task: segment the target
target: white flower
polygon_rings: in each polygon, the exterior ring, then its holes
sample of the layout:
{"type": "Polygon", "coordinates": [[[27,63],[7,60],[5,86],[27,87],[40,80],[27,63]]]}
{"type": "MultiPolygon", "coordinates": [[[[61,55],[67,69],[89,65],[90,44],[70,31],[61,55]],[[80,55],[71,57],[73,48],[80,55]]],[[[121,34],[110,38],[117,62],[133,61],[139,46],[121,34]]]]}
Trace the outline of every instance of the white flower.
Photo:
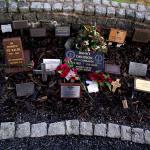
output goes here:
{"type": "Polygon", "coordinates": [[[106,49],[107,48],[104,44],[102,47],[102,49],[106,49]]]}
{"type": "Polygon", "coordinates": [[[87,40],[88,41],[84,41],[84,43],[87,47],[89,45],[89,41],[87,40]]]}

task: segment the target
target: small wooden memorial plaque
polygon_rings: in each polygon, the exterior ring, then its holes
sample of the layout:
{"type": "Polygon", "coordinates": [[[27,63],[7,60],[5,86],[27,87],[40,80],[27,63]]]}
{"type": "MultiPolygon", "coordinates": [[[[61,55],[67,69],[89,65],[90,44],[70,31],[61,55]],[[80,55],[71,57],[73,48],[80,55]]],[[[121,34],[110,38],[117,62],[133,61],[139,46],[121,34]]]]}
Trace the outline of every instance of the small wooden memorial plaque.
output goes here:
{"type": "Polygon", "coordinates": [[[148,65],[146,64],[138,63],[134,62],[130,62],[129,67],[129,73],[130,75],[141,76],[146,76],[147,70],[148,65]]]}
{"type": "Polygon", "coordinates": [[[148,80],[141,79],[135,78],[134,83],[134,89],[140,91],[142,91],[150,93],[150,81],[148,80]]]}
{"type": "Polygon", "coordinates": [[[9,65],[24,64],[25,60],[24,59],[24,55],[22,45],[21,38],[19,37],[15,37],[17,38],[8,38],[3,40],[3,44],[5,51],[5,55],[8,66],[9,65]]]}
{"type": "Polygon", "coordinates": [[[105,72],[108,73],[113,74],[120,75],[120,65],[110,64],[105,64],[105,72]]]}
{"type": "Polygon", "coordinates": [[[16,93],[18,97],[25,96],[29,96],[33,94],[34,92],[34,83],[32,82],[28,82],[30,83],[26,83],[16,84],[16,93]]]}
{"type": "Polygon", "coordinates": [[[133,34],[133,39],[131,39],[135,42],[147,43],[150,42],[150,30],[148,29],[135,29],[134,36],[133,34]]]}
{"type": "Polygon", "coordinates": [[[70,26],[56,26],[55,31],[55,36],[64,37],[70,36],[70,26]]]}
{"type": "Polygon", "coordinates": [[[80,71],[84,71],[88,72],[95,71],[103,71],[104,69],[104,54],[99,52],[85,52],[81,51],[67,50],[65,54],[67,56],[65,57],[71,59],[74,64],[75,67],[80,71]]]}
{"type": "Polygon", "coordinates": [[[16,20],[18,21],[13,21],[13,28],[16,29],[22,29],[30,27],[28,25],[28,20],[16,20]]]}
{"type": "Polygon", "coordinates": [[[112,42],[120,43],[120,44],[124,43],[127,33],[126,31],[112,28],[111,29],[109,36],[109,41],[112,42]]]}
{"type": "MultiPolygon", "coordinates": [[[[16,66],[18,67],[14,66],[16,67],[11,66],[10,67],[6,67],[5,70],[6,73],[14,73],[23,72],[27,72],[32,70],[32,68],[27,66],[16,66]]],[[[24,52],[25,64],[25,65],[31,62],[30,57],[30,52],[31,51],[27,50],[22,51],[24,52]]]]}
{"type": "Polygon", "coordinates": [[[61,98],[80,98],[81,96],[81,85],[77,83],[61,83],[61,98]]]}
{"type": "Polygon", "coordinates": [[[30,36],[33,37],[46,37],[46,28],[32,28],[34,29],[30,29],[30,36]]]}

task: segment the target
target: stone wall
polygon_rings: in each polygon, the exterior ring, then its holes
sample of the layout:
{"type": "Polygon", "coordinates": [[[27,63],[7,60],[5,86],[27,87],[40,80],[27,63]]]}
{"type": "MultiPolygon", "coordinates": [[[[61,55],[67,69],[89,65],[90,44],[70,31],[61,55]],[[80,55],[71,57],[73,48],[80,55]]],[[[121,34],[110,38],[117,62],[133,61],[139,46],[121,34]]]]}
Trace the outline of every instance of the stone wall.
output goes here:
{"type": "Polygon", "coordinates": [[[96,24],[101,26],[105,28],[115,27],[118,28],[132,31],[135,27],[136,28],[150,29],[150,7],[145,6],[140,4],[134,4],[122,3],[114,2],[110,0],[49,0],[49,2],[32,2],[20,1],[18,2],[12,1],[8,3],[7,4],[4,0],[0,0],[0,24],[10,22],[14,20],[27,20],[30,22],[35,22],[39,21],[43,24],[42,25],[47,27],[51,25],[51,21],[57,21],[57,23],[64,24],[96,24]]]}

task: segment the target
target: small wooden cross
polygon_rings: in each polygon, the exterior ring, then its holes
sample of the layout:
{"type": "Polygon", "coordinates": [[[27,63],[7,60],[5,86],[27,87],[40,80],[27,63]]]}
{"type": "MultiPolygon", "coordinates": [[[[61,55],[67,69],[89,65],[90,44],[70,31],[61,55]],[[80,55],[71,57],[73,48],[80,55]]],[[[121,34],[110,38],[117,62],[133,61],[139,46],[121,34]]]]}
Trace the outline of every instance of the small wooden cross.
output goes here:
{"type": "Polygon", "coordinates": [[[33,70],[33,73],[36,74],[41,74],[42,75],[42,79],[44,82],[47,81],[47,76],[50,75],[55,74],[55,72],[54,71],[50,71],[46,70],[46,65],[43,63],[41,63],[41,70],[33,70]]]}
{"type": "Polygon", "coordinates": [[[116,79],[116,81],[114,81],[110,84],[114,87],[112,87],[112,92],[115,92],[117,88],[121,87],[120,80],[121,79],[116,79]]]}

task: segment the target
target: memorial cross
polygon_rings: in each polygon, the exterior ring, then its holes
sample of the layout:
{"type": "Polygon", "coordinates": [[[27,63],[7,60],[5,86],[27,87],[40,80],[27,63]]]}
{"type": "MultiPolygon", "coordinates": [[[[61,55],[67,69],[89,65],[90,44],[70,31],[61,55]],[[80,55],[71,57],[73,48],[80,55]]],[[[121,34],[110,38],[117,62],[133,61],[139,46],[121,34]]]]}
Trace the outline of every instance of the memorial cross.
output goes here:
{"type": "Polygon", "coordinates": [[[120,80],[121,79],[116,79],[116,81],[114,81],[110,84],[114,87],[112,87],[112,92],[115,92],[117,88],[121,87],[120,80]]]}

